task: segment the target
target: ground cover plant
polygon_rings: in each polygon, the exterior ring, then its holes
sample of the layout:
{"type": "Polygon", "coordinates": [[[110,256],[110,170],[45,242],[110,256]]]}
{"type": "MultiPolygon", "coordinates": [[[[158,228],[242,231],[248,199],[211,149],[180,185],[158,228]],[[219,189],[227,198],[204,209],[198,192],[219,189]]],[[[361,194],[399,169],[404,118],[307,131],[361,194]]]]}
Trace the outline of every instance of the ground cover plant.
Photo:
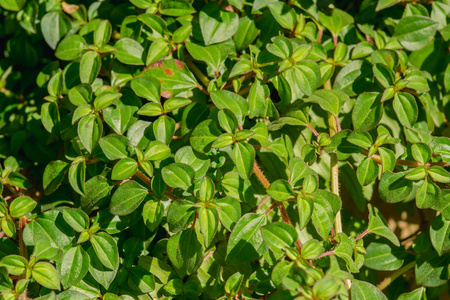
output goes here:
{"type": "Polygon", "coordinates": [[[0,0],[0,155],[1,159],[0,236],[0,299],[226,299],[448,299],[450,252],[450,138],[449,69],[450,5],[447,1],[366,0],[362,1],[192,0],[68,1],[0,0]]]}

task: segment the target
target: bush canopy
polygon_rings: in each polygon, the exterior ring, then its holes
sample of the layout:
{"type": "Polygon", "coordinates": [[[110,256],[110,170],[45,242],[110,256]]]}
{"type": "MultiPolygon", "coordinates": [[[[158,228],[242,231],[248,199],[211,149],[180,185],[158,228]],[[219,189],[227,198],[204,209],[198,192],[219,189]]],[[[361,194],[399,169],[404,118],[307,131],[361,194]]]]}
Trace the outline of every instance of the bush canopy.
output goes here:
{"type": "Polygon", "coordinates": [[[269,299],[273,300],[382,299],[417,300],[447,298],[450,273],[450,108],[449,1],[367,0],[362,1],[276,0],[144,0],[114,1],[0,0],[0,193],[0,299],[26,299],[269,299]]]}

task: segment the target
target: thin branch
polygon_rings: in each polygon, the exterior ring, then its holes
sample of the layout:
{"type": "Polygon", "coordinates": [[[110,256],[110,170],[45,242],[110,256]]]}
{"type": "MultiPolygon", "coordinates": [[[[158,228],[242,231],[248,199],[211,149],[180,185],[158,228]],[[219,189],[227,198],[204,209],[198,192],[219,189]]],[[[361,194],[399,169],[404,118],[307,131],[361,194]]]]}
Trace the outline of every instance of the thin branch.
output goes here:
{"type": "Polygon", "coordinates": [[[329,251],[325,252],[318,256],[316,259],[317,260],[319,259],[330,255],[334,255],[335,254],[334,251],[329,251]]]}
{"type": "Polygon", "coordinates": [[[411,269],[415,267],[416,263],[416,261],[413,261],[399,269],[393,273],[388,277],[381,282],[377,287],[379,288],[377,289],[383,290],[389,286],[393,281],[404,274],[411,269]]]}
{"type": "Polygon", "coordinates": [[[306,127],[311,130],[313,134],[317,137],[319,136],[319,133],[309,124],[307,124],[306,127]]]}
{"type": "Polygon", "coordinates": [[[272,204],[270,208],[266,210],[265,215],[268,215],[277,204],[276,202],[272,204]]]}
{"type": "Polygon", "coordinates": [[[142,171],[137,170],[136,172],[136,176],[139,178],[150,187],[151,187],[151,179],[146,176],[146,175],[141,172],[142,171]]]}
{"type": "Polygon", "coordinates": [[[255,160],[255,162],[253,168],[253,172],[254,172],[257,178],[263,186],[266,190],[267,189],[270,187],[270,183],[268,179],[265,176],[262,171],[257,164],[255,160]]]}
{"type": "Polygon", "coordinates": [[[361,239],[365,236],[370,233],[369,231],[365,230],[361,233],[361,234],[356,237],[355,240],[357,241],[361,239]]]}

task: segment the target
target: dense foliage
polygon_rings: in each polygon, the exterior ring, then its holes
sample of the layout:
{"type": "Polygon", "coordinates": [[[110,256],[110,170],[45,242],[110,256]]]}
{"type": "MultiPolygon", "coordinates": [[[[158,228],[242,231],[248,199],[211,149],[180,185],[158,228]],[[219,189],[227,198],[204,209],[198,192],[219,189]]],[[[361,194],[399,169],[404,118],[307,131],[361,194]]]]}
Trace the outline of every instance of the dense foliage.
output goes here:
{"type": "Polygon", "coordinates": [[[366,0],[362,1],[268,0],[239,1],[140,0],[114,1],[0,0],[0,152],[1,162],[0,233],[0,299],[226,299],[428,299],[447,298],[450,273],[450,174],[445,168],[450,166],[450,108],[449,25],[450,5],[447,1],[366,0]]]}

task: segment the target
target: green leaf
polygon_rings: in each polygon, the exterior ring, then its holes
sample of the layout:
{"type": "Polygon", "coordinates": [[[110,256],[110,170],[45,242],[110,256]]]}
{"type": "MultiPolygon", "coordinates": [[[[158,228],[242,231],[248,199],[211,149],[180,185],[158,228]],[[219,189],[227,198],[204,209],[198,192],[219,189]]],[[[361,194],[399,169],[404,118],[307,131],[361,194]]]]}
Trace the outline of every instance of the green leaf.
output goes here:
{"type": "Polygon", "coordinates": [[[96,282],[97,282],[101,285],[106,289],[110,288],[109,287],[116,277],[118,269],[119,264],[117,263],[116,269],[112,270],[105,267],[101,262],[93,248],[94,247],[90,247],[87,251],[90,258],[89,272],[92,276],[96,282]]]}
{"type": "Polygon", "coordinates": [[[83,249],[79,244],[78,246],[69,248],[64,253],[60,260],[57,263],[57,270],[60,275],[61,279],[61,283],[65,291],[82,280],[89,270],[90,260],[89,256],[83,249]]]}
{"type": "Polygon", "coordinates": [[[379,186],[379,191],[381,199],[389,203],[394,203],[402,201],[406,199],[411,194],[413,187],[413,182],[404,178],[407,172],[403,172],[393,173],[390,171],[386,171],[381,178],[379,186]]]}
{"type": "Polygon", "coordinates": [[[60,290],[60,280],[59,275],[57,271],[54,266],[49,263],[45,262],[37,262],[33,267],[31,274],[33,278],[36,282],[45,287],[51,289],[60,290]]]}
{"type": "Polygon", "coordinates": [[[432,20],[428,17],[415,15],[416,16],[409,16],[401,18],[400,21],[395,28],[395,36],[403,47],[407,50],[412,51],[416,51],[421,49],[425,47],[433,38],[435,34],[438,24],[432,20]]]}
{"type": "Polygon", "coordinates": [[[61,60],[68,61],[74,60],[79,57],[84,50],[86,50],[86,42],[84,38],[79,35],[75,34],[67,37],[63,39],[56,49],[55,54],[56,57],[61,60]]]}
{"type": "Polygon", "coordinates": [[[219,221],[219,217],[216,208],[202,207],[198,212],[198,217],[200,228],[203,238],[205,247],[209,247],[218,229],[219,221]]]}
{"type": "Polygon", "coordinates": [[[89,104],[91,101],[92,93],[92,89],[90,85],[86,84],[81,84],[74,87],[69,90],[68,95],[70,102],[76,106],[81,106],[85,104],[89,104]]]}
{"type": "Polygon", "coordinates": [[[185,228],[188,224],[188,223],[192,222],[195,211],[196,213],[196,208],[194,207],[194,203],[188,200],[186,201],[178,201],[172,202],[168,209],[167,216],[167,222],[169,226],[169,230],[176,233],[185,228]]]}
{"type": "Polygon", "coordinates": [[[172,97],[164,102],[164,112],[167,113],[174,111],[190,104],[192,101],[186,98],[180,97],[172,97]]]}
{"type": "Polygon", "coordinates": [[[46,167],[44,171],[43,178],[43,182],[44,192],[47,196],[51,194],[60,186],[64,179],[65,175],[69,169],[69,164],[65,162],[57,160],[58,161],[53,161],[49,163],[46,167]]]}
{"type": "Polygon", "coordinates": [[[21,9],[24,5],[26,1],[27,0],[1,0],[0,2],[0,6],[5,9],[7,10],[14,11],[20,11],[21,9]]]}
{"type": "Polygon", "coordinates": [[[169,54],[172,48],[171,47],[168,41],[164,38],[159,38],[152,42],[152,43],[148,52],[146,60],[146,64],[147,66],[152,64],[162,59],[168,54],[169,54]]]}
{"type": "Polygon", "coordinates": [[[245,118],[249,112],[249,107],[247,102],[244,98],[237,94],[229,91],[223,90],[219,90],[211,93],[211,99],[216,107],[219,109],[228,109],[234,113],[238,121],[239,125],[243,125],[245,118]]]}
{"type": "Polygon", "coordinates": [[[191,14],[195,13],[195,9],[190,5],[188,1],[178,1],[171,0],[167,1],[163,1],[161,4],[161,8],[160,13],[164,15],[175,16],[177,17],[191,14]]]}
{"type": "Polygon", "coordinates": [[[391,230],[388,226],[386,221],[382,215],[380,214],[378,209],[370,204],[368,205],[369,215],[369,221],[368,226],[366,230],[370,233],[376,234],[376,235],[384,237],[391,241],[394,245],[399,246],[400,246],[400,243],[397,237],[391,230]]]}
{"type": "Polygon", "coordinates": [[[65,208],[62,213],[64,219],[76,232],[81,232],[89,228],[89,219],[88,215],[84,212],[78,209],[74,208],[65,208]]]}
{"type": "Polygon", "coordinates": [[[239,75],[245,74],[250,72],[253,68],[252,62],[249,60],[240,60],[234,65],[231,71],[229,76],[230,78],[235,77],[239,75]]]}
{"type": "Polygon", "coordinates": [[[152,102],[159,104],[161,95],[160,97],[161,84],[156,78],[148,77],[137,77],[131,81],[131,87],[136,94],[137,95],[146,99],[152,102]]]}
{"type": "Polygon", "coordinates": [[[373,72],[375,76],[380,83],[384,88],[394,85],[395,77],[393,71],[386,66],[387,65],[376,63],[378,64],[374,64],[373,68],[373,72]]]}
{"type": "Polygon", "coordinates": [[[44,39],[50,47],[50,48],[55,49],[60,39],[68,32],[71,27],[70,20],[61,12],[56,11],[52,11],[47,13],[42,17],[41,22],[41,29],[44,39]]]}
{"type": "Polygon", "coordinates": [[[350,99],[348,95],[341,91],[337,90],[329,90],[321,89],[323,90],[318,90],[314,92],[311,96],[306,99],[305,102],[311,102],[319,104],[321,108],[335,116],[338,116],[341,109],[344,104],[350,99]]]}
{"type": "Polygon", "coordinates": [[[233,37],[237,50],[242,50],[248,47],[258,35],[259,31],[257,27],[253,18],[249,16],[244,16],[239,19],[239,23],[238,28],[236,32],[233,37]]]}
{"type": "Polygon", "coordinates": [[[297,196],[297,208],[299,216],[299,226],[302,230],[307,225],[310,220],[313,213],[314,205],[314,203],[312,199],[308,197],[305,197],[297,196]]]}
{"type": "Polygon", "coordinates": [[[430,147],[426,144],[422,143],[417,143],[412,145],[411,150],[413,156],[415,160],[419,162],[423,165],[427,163],[431,158],[432,154],[430,147]]]}
{"type": "Polygon", "coordinates": [[[197,81],[193,75],[183,62],[177,59],[172,59],[170,60],[159,61],[154,63],[145,69],[146,70],[140,74],[145,77],[152,77],[158,80],[161,84],[161,96],[167,98],[174,96],[179,93],[185,91],[190,90],[197,87],[197,81]]]}
{"type": "Polygon", "coordinates": [[[91,178],[85,184],[85,195],[81,197],[80,202],[81,200],[81,208],[88,213],[95,209],[97,209],[102,206],[107,202],[109,197],[109,193],[112,188],[109,184],[107,179],[104,177],[99,175],[91,178]]]}
{"type": "Polygon", "coordinates": [[[159,141],[154,141],[152,142],[151,142],[144,154],[144,158],[147,160],[163,160],[171,156],[171,149],[165,144],[159,141]]]}
{"type": "Polygon", "coordinates": [[[433,246],[440,256],[444,253],[449,252],[450,248],[450,221],[446,220],[442,215],[438,215],[433,221],[430,228],[430,236],[431,242],[433,246]]]}
{"type": "Polygon", "coordinates": [[[450,183],[450,173],[441,167],[437,166],[433,166],[428,169],[428,173],[432,178],[434,180],[443,183],[450,183]]]}
{"type": "Polygon", "coordinates": [[[265,223],[267,217],[263,214],[248,213],[241,218],[236,224],[230,236],[227,248],[227,252],[226,259],[229,264],[237,264],[249,262],[260,257],[265,252],[266,246],[259,228],[265,223]]]}
{"type": "Polygon", "coordinates": [[[231,232],[234,226],[241,216],[241,207],[239,203],[236,199],[229,197],[223,198],[215,201],[215,204],[221,208],[218,211],[220,220],[223,226],[231,232]]]}
{"type": "Polygon", "coordinates": [[[57,104],[52,102],[53,103],[44,103],[41,107],[41,120],[43,125],[48,132],[56,134],[59,134],[60,128],[60,116],[57,104]]]}
{"type": "Polygon", "coordinates": [[[301,256],[305,259],[315,259],[319,257],[323,252],[324,254],[324,248],[318,240],[311,239],[302,246],[301,251],[301,256]]]}
{"type": "MultiPolygon", "coordinates": [[[[355,96],[364,92],[372,85],[373,79],[373,73],[371,64],[365,61],[361,60],[354,60],[341,69],[341,71],[337,74],[333,88],[344,92],[350,96],[355,96]]],[[[362,127],[357,129],[363,129],[362,127]]]]}
{"type": "Polygon", "coordinates": [[[206,173],[209,168],[210,164],[210,158],[203,154],[197,152],[193,150],[193,148],[189,146],[186,146],[179,149],[175,154],[175,162],[187,164],[193,168],[195,172],[195,178],[200,178],[206,173]]]}
{"type": "Polygon", "coordinates": [[[255,151],[253,146],[245,142],[239,142],[234,146],[233,153],[233,160],[235,164],[241,178],[245,179],[249,179],[253,172],[253,168],[255,160],[255,151]]]}
{"type": "Polygon", "coordinates": [[[0,267],[4,267],[10,275],[20,275],[24,273],[27,266],[27,261],[24,257],[17,255],[10,255],[3,257],[0,261],[0,267]]]}
{"type": "Polygon", "coordinates": [[[274,55],[284,59],[291,57],[293,51],[293,47],[292,44],[289,39],[283,36],[279,36],[281,37],[276,37],[272,38],[272,44],[267,44],[266,47],[267,51],[268,51],[274,55]]]}
{"type": "Polygon", "coordinates": [[[371,183],[376,179],[378,175],[379,169],[378,165],[373,158],[369,157],[366,157],[361,163],[358,167],[357,172],[357,176],[359,183],[363,186],[365,186],[371,183]]]}
{"type": "Polygon", "coordinates": [[[117,247],[116,242],[110,235],[104,232],[98,232],[91,237],[90,241],[93,247],[98,258],[104,266],[112,270],[116,269],[119,262],[119,256],[117,247]]]}
{"type": "Polygon", "coordinates": [[[103,21],[99,22],[94,32],[94,43],[99,46],[102,46],[106,44],[110,39],[112,32],[112,27],[110,21],[106,20],[101,20],[103,21]]]}
{"type": "Polygon", "coordinates": [[[190,138],[190,143],[193,149],[201,153],[207,153],[210,151],[212,143],[215,141],[218,136],[223,133],[218,129],[216,122],[210,119],[202,121],[199,125],[198,124],[193,131],[190,138]]]}
{"type": "Polygon", "coordinates": [[[433,182],[429,179],[426,179],[418,189],[416,193],[416,204],[418,208],[422,209],[426,208],[430,208],[436,204],[439,200],[441,196],[441,191],[439,187],[433,182]]]}
{"type": "Polygon", "coordinates": [[[359,146],[363,148],[368,148],[372,146],[373,142],[373,140],[370,134],[366,131],[354,131],[347,137],[347,141],[355,145],[359,146]]]}
{"type": "Polygon", "coordinates": [[[439,286],[447,282],[449,277],[449,272],[448,267],[450,259],[448,254],[440,256],[434,251],[432,251],[419,255],[417,259],[416,258],[417,263],[415,267],[415,277],[417,285],[428,287],[434,287],[439,286]]]}
{"type": "Polygon", "coordinates": [[[429,144],[433,151],[434,152],[440,155],[441,155],[443,161],[446,162],[450,162],[450,138],[444,137],[440,137],[433,139],[429,144]]]}
{"type": "Polygon", "coordinates": [[[425,289],[426,288],[422,287],[417,289],[409,293],[405,293],[401,294],[398,298],[398,300],[426,300],[426,296],[425,289]]]}
{"type": "Polygon", "coordinates": [[[227,57],[227,48],[223,45],[214,45],[203,47],[199,45],[189,42],[186,43],[186,48],[194,59],[205,62],[206,64],[216,72],[218,72],[221,66],[227,57]]]}
{"type": "Polygon", "coordinates": [[[375,241],[369,244],[369,245],[366,249],[367,253],[364,260],[364,266],[374,270],[385,271],[391,271],[399,269],[403,264],[403,260],[406,256],[406,252],[403,248],[397,247],[388,242],[387,243],[382,240],[380,241],[375,241]]]}
{"type": "Polygon", "coordinates": [[[68,176],[69,182],[72,187],[78,194],[83,195],[84,195],[85,191],[85,185],[86,167],[86,163],[83,157],[82,160],[77,162],[78,161],[73,162],[69,169],[68,176]]]}
{"type": "Polygon", "coordinates": [[[291,186],[287,181],[281,179],[277,179],[279,180],[274,181],[267,190],[267,194],[275,200],[280,201],[285,201],[290,198],[294,196],[294,194],[293,190],[291,186]]]}
{"type": "Polygon", "coordinates": [[[94,51],[88,51],[82,56],[80,64],[80,79],[82,83],[85,83],[92,84],[97,77],[100,71],[102,64],[101,59],[98,53],[94,51]]]}
{"type": "Polygon", "coordinates": [[[135,266],[129,269],[128,278],[128,285],[134,290],[145,294],[150,292],[154,290],[155,288],[155,283],[153,274],[146,270],[140,266],[135,266]]]}
{"type": "Polygon", "coordinates": [[[131,213],[141,204],[145,197],[148,193],[148,189],[144,187],[135,181],[131,180],[124,183],[119,186],[119,187],[114,193],[111,199],[110,212],[115,215],[122,216],[127,215],[131,213]]]}
{"type": "Polygon", "coordinates": [[[395,5],[396,4],[400,2],[400,0],[379,0],[377,6],[376,5],[376,10],[377,12],[386,8],[388,8],[395,5]]]}
{"type": "Polygon", "coordinates": [[[264,240],[272,251],[278,253],[284,253],[284,248],[294,246],[294,243],[298,240],[298,236],[296,230],[290,225],[283,222],[276,222],[261,227],[261,233],[264,240]]]}
{"type": "Polygon", "coordinates": [[[139,115],[150,116],[159,116],[163,114],[164,112],[164,110],[161,104],[150,102],[152,103],[147,103],[143,106],[141,108],[138,112],[139,115]]]}
{"type": "Polygon", "coordinates": [[[295,66],[283,72],[284,77],[288,83],[293,94],[295,94],[299,91],[308,96],[312,94],[319,85],[320,81],[320,70],[317,64],[314,61],[306,60],[296,64],[295,66]]]}
{"type": "Polygon", "coordinates": [[[327,238],[333,226],[334,218],[333,210],[330,204],[326,200],[317,198],[318,199],[314,199],[314,207],[311,218],[314,226],[317,232],[323,239],[327,238]]]}
{"type": "Polygon", "coordinates": [[[147,228],[151,231],[155,231],[158,227],[162,220],[164,216],[164,205],[159,201],[151,200],[147,202],[146,202],[143,208],[142,217],[143,215],[144,222],[147,228]]]}
{"type": "Polygon", "coordinates": [[[319,12],[319,21],[330,31],[333,36],[337,36],[346,26],[353,23],[354,21],[353,17],[351,15],[344,11],[336,8],[333,8],[330,15],[324,14],[326,13],[319,12]]]}
{"type": "Polygon", "coordinates": [[[92,114],[90,114],[83,117],[78,124],[78,135],[83,145],[90,154],[97,145],[102,135],[103,129],[103,125],[101,120],[99,117],[92,114]]]}
{"type": "Polygon", "coordinates": [[[174,163],[164,167],[161,172],[163,178],[165,183],[169,186],[173,188],[180,188],[186,191],[190,189],[193,183],[194,177],[195,177],[195,173],[194,169],[190,166],[182,163],[174,163]]]}
{"type": "Polygon", "coordinates": [[[309,175],[313,175],[317,176],[317,174],[311,169],[310,169],[302,159],[298,157],[293,157],[289,162],[289,169],[290,171],[289,182],[294,186],[302,179],[309,175]]]}
{"type": "Polygon", "coordinates": [[[387,171],[393,171],[395,167],[396,161],[395,155],[393,151],[385,148],[380,147],[378,150],[381,159],[382,173],[382,174],[386,172],[387,171]]]}
{"type": "Polygon", "coordinates": [[[102,150],[108,159],[111,160],[123,159],[128,157],[128,153],[127,148],[128,141],[126,137],[116,134],[111,134],[101,138],[99,141],[99,144],[102,150]]]}
{"type": "Polygon", "coordinates": [[[373,285],[370,283],[364,281],[356,280],[352,280],[351,297],[353,299],[355,299],[386,300],[388,299],[382,292],[373,285]]]}
{"type": "Polygon", "coordinates": [[[26,215],[26,214],[30,212],[36,207],[37,203],[36,201],[31,198],[27,196],[22,196],[15,198],[11,203],[9,209],[11,216],[15,218],[19,218],[26,215]]]}
{"type": "Polygon", "coordinates": [[[219,123],[222,128],[227,132],[233,134],[235,133],[238,127],[238,123],[236,118],[234,114],[231,110],[227,109],[223,109],[219,111],[218,116],[219,123]]]}
{"type": "Polygon", "coordinates": [[[176,124],[175,120],[170,117],[166,116],[168,115],[164,115],[160,117],[153,123],[153,132],[157,140],[164,143],[168,145],[172,139],[175,132],[175,128],[176,124]]]}
{"type": "Polygon", "coordinates": [[[232,12],[222,10],[218,4],[213,2],[208,4],[203,7],[199,14],[199,22],[202,36],[205,44],[208,45],[219,43],[229,39],[235,34],[238,28],[239,23],[239,19],[238,15],[232,12]]]}
{"type": "Polygon", "coordinates": [[[266,6],[268,6],[272,15],[280,25],[282,27],[291,30],[293,30],[297,22],[297,16],[295,12],[291,7],[284,3],[280,2],[272,2],[274,3],[270,3],[266,6]]]}
{"type": "Polygon", "coordinates": [[[206,176],[201,179],[197,196],[198,199],[204,202],[208,202],[212,200],[213,200],[216,191],[215,190],[215,186],[213,181],[210,177],[206,176]]]}
{"type": "Polygon", "coordinates": [[[124,158],[126,159],[122,159],[115,164],[112,171],[111,175],[111,179],[114,180],[124,180],[134,176],[138,168],[138,164],[134,159],[130,158],[124,158]]]}
{"type": "Polygon", "coordinates": [[[115,53],[117,59],[121,62],[125,64],[132,65],[144,65],[143,58],[144,49],[140,43],[130,38],[120,38],[120,40],[114,45],[117,50],[115,53]]]}
{"type": "Polygon", "coordinates": [[[167,245],[167,252],[168,256],[174,267],[182,273],[190,275],[196,272],[203,260],[204,256],[203,249],[199,241],[195,229],[189,228],[169,238],[167,245]]]}
{"type": "Polygon", "coordinates": [[[419,114],[416,101],[412,95],[407,93],[397,93],[394,97],[394,101],[393,103],[394,109],[401,124],[409,128],[412,128],[417,119],[418,114],[419,114]]]}

